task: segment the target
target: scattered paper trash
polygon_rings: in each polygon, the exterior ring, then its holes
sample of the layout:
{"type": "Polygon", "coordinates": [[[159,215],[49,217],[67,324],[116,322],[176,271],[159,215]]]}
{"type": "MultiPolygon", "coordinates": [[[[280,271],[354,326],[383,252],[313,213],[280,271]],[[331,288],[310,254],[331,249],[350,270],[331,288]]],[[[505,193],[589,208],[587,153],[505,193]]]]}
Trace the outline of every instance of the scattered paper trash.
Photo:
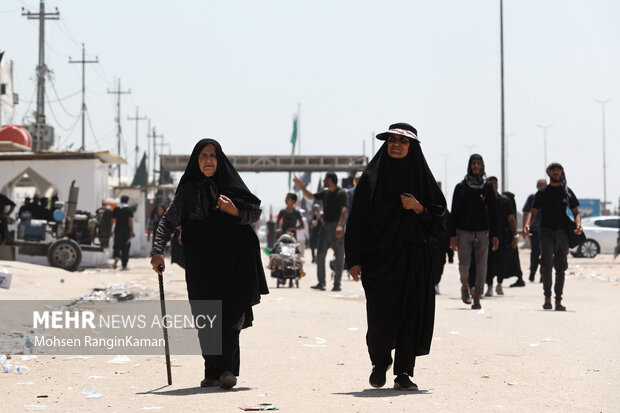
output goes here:
{"type": "Polygon", "coordinates": [[[113,359],[110,360],[106,363],[119,364],[126,363],[130,362],[130,360],[127,356],[123,355],[118,355],[120,356],[117,356],[113,359]]]}
{"type": "Polygon", "coordinates": [[[33,382],[19,382],[21,383],[16,383],[17,385],[21,385],[30,386],[34,384],[33,382]]]}
{"type": "Polygon", "coordinates": [[[538,343],[532,343],[531,342],[530,347],[538,347],[541,345],[538,343]]]}
{"type": "Polygon", "coordinates": [[[81,392],[82,394],[86,395],[91,394],[95,392],[95,387],[90,384],[86,384],[82,387],[81,392]]]}
{"type": "Polygon", "coordinates": [[[515,382],[507,382],[508,385],[513,386],[517,385],[519,383],[515,382]]]}
{"type": "Polygon", "coordinates": [[[28,361],[35,360],[39,357],[35,355],[24,355],[26,356],[22,356],[21,360],[24,361],[28,361]]]}
{"type": "Polygon", "coordinates": [[[485,374],[481,376],[483,377],[481,378],[489,378],[491,377],[487,374],[485,374]]]}
{"type": "Polygon", "coordinates": [[[262,403],[264,404],[254,405],[248,405],[240,406],[239,408],[244,411],[264,411],[279,410],[277,407],[272,405],[268,403],[262,403]]]}
{"type": "Polygon", "coordinates": [[[90,399],[97,399],[102,397],[103,395],[99,392],[94,392],[90,394],[85,398],[90,399]]]}
{"type": "Polygon", "coordinates": [[[448,333],[451,335],[457,335],[460,333],[457,331],[452,331],[448,333]]]}
{"type": "Polygon", "coordinates": [[[35,404],[31,405],[24,405],[24,409],[27,411],[44,411],[48,409],[49,408],[45,405],[35,404]]]}

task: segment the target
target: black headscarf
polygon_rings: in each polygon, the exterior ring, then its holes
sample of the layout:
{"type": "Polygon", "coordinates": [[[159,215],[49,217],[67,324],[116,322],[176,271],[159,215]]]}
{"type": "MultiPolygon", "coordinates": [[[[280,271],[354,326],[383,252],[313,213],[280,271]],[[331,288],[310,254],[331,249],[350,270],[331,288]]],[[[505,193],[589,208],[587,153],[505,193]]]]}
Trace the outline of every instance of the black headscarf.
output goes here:
{"type": "MultiPolygon", "coordinates": [[[[394,226],[388,223],[396,218],[394,214],[400,215],[396,219],[399,223],[398,232],[407,239],[419,240],[420,235],[424,236],[428,228],[422,229],[419,218],[405,213],[401,206],[400,195],[404,193],[411,193],[426,209],[435,218],[445,213],[446,207],[445,198],[430,169],[422,152],[419,141],[410,139],[408,154],[402,159],[391,158],[387,152],[387,141],[383,144],[364,171],[362,179],[366,176],[369,183],[371,210],[373,214],[373,239],[378,241],[384,238],[378,233],[391,232],[388,230],[394,226]]],[[[378,245],[379,249],[384,249],[378,245]]]]}
{"type": "Polygon", "coordinates": [[[205,217],[210,216],[217,207],[217,200],[220,195],[224,195],[231,199],[237,208],[250,204],[260,206],[261,200],[251,193],[234,167],[223,151],[219,143],[213,139],[206,138],[201,140],[195,145],[183,175],[180,179],[176,194],[180,192],[192,202],[198,197],[205,217]],[[198,159],[201,152],[208,144],[214,145],[216,154],[217,166],[215,174],[211,177],[205,176],[200,169],[198,159]]]}
{"type": "Polygon", "coordinates": [[[486,177],[484,161],[481,155],[477,154],[472,154],[469,159],[468,164],[467,170],[467,174],[464,178],[464,182],[473,189],[482,189],[486,181],[486,177]],[[482,164],[481,169],[479,174],[474,174],[471,165],[473,160],[480,160],[482,164]]]}

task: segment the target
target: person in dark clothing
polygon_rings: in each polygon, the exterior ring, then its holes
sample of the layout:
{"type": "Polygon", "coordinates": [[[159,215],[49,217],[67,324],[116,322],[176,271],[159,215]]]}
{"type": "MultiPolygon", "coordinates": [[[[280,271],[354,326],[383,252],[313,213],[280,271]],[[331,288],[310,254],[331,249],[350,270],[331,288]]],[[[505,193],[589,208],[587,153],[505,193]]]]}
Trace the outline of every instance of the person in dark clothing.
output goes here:
{"type": "Polygon", "coordinates": [[[163,205],[158,204],[153,210],[150,217],[149,221],[147,241],[153,235],[152,241],[154,244],[154,236],[160,221],[165,211],[163,205]]]}
{"type": "Polygon", "coordinates": [[[30,197],[26,197],[24,200],[24,204],[19,208],[17,216],[19,218],[21,218],[23,212],[27,212],[30,211],[32,203],[30,197]]]}
{"type": "Polygon", "coordinates": [[[296,239],[296,231],[305,228],[300,211],[294,206],[297,201],[297,195],[293,193],[288,193],[285,198],[286,207],[279,212],[276,220],[278,226],[277,233],[280,235],[288,233],[296,239]]]}
{"type": "Polygon", "coordinates": [[[367,325],[366,343],[373,368],[368,382],[374,387],[382,387],[386,381],[386,372],[394,361],[394,388],[400,390],[417,390],[418,386],[409,379],[413,376],[416,357],[429,353],[434,325],[435,296],[428,239],[430,235],[441,238],[441,221],[445,219],[446,201],[424,158],[414,127],[404,123],[392,124],[389,131],[376,136],[385,142],[365,169],[356,189],[345,236],[346,258],[351,276],[357,281],[361,278],[366,297],[367,325]],[[394,360],[390,354],[395,349],[394,360]]]}
{"type": "Polygon", "coordinates": [[[511,199],[509,197],[498,192],[498,181],[496,177],[492,176],[487,179],[492,185],[497,204],[496,203],[499,220],[499,248],[488,253],[486,282],[488,287],[485,296],[493,296],[493,278],[497,277],[497,282],[496,291],[498,295],[503,295],[503,289],[502,282],[505,278],[509,278],[514,273],[520,274],[520,268],[517,267],[518,271],[514,268],[513,256],[517,246],[519,237],[517,231],[515,215],[511,199]]]}
{"type": "Polygon", "coordinates": [[[121,262],[122,270],[128,270],[127,265],[129,257],[130,241],[135,235],[133,229],[133,212],[128,204],[129,200],[129,196],[123,195],[120,199],[120,204],[112,211],[112,216],[115,220],[114,229],[114,235],[113,256],[114,260],[113,267],[115,269],[117,268],[119,259],[121,262]]]}
{"type": "MultiPolygon", "coordinates": [[[[530,266],[529,281],[534,282],[536,273],[540,262],[540,255],[541,255],[539,238],[540,224],[542,217],[542,211],[539,211],[535,219],[531,224],[530,230],[531,234],[530,241],[531,246],[530,261],[530,266]]],[[[523,222],[524,224],[530,219],[531,209],[533,205],[535,194],[528,195],[528,197],[522,209],[523,215],[523,222]]],[[[536,185],[538,191],[547,185],[546,179],[539,179],[536,185]]],[[[523,233],[524,238],[528,236],[524,228],[523,233]]],[[[539,281],[542,283],[542,273],[539,281]]]]}
{"type": "Polygon", "coordinates": [[[495,195],[491,184],[485,181],[484,163],[481,154],[472,154],[468,162],[467,174],[462,182],[456,185],[453,195],[449,229],[450,233],[450,248],[458,252],[461,283],[461,297],[464,303],[471,304],[468,274],[472,259],[472,249],[475,253],[476,271],[475,293],[472,309],[481,309],[480,298],[483,292],[486,277],[489,242],[490,237],[493,252],[499,248],[498,227],[498,220],[495,195]]]}
{"type": "Polygon", "coordinates": [[[13,201],[3,194],[0,194],[0,245],[5,245],[8,240],[8,221],[10,216],[13,212],[16,206],[16,205],[13,201]]]}
{"type": "Polygon", "coordinates": [[[266,224],[267,247],[267,248],[272,249],[273,249],[277,238],[276,223],[273,218],[273,216],[271,212],[270,213],[269,219],[266,224]]]}
{"type": "MultiPolygon", "coordinates": [[[[517,280],[509,286],[510,288],[519,287],[524,287],[525,283],[523,280],[523,274],[521,267],[518,247],[506,249],[506,257],[504,279],[513,277],[517,277],[517,280]]],[[[516,212],[517,210],[515,196],[512,192],[506,191],[501,194],[509,199],[515,222],[515,230],[517,226],[517,216],[516,212]]],[[[509,225],[508,229],[504,226],[504,230],[509,230],[512,232],[506,232],[506,236],[511,235],[517,240],[516,245],[518,245],[518,237],[519,233],[513,233],[509,225]]],[[[502,239],[500,233],[500,244],[502,239]]]]}
{"type": "MultiPolygon", "coordinates": [[[[329,246],[334,252],[335,257],[334,280],[332,291],[341,291],[341,282],[342,272],[344,268],[344,227],[348,212],[348,195],[346,190],[338,187],[338,176],[334,173],[326,173],[323,183],[326,189],[313,194],[307,190],[305,186],[297,176],[293,177],[294,182],[302,191],[307,198],[311,200],[322,200],[324,212],[322,229],[329,243],[319,243],[317,255],[317,273],[318,283],[310,288],[325,290],[326,283],[325,260],[329,246]]],[[[324,235],[319,235],[319,239],[323,236],[324,235]]]]}
{"type": "Polygon", "coordinates": [[[261,217],[260,200],[250,192],[217,141],[210,139],[202,139],[195,145],[172,202],[164,214],[158,226],[151,261],[152,268],[159,274],[158,265],[165,267],[163,252],[170,237],[179,225],[183,228],[181,233],[185,262],[185,275],[189,300],[195,317],[201,316],[199,300],[220,300],[222,304],[222,355],[210,355],[204,350],[209,337],[208,333],[200,328],[198,335],[203,353],[205,371],[201,387],[218,386],[227,390],[236,385],[240,367],[239,335],[241,330],[251,326],[254,318],[252,307],[260,302],[260,294],[269,294],[261,260],[259,240],[251,225],[261,217]]]}
{"type": "Polygon", "coordinates": [[[539,190],[536,194],[531,210],[531,215],[524,226],[524,231],[531,236],[531,222],[535,221],[539,209],[543,214],[540,225],[541,271],[542,275],[545,301],[543,309],[552,309],[551,299],[552,273],[554,267],[556,276],[554,289],[555,295],[555,311],[565,311],[566,307],[562,305],[562,300],[565,272],[567,265],[568,243],[568,224],[570,219],[566,213],[567,207],[571,210],[575,219],[575,234],[581,234],[582,230],[580,214],[578,208],[579,203],[573,192],[566,184],[566,177],[562,165],[558,163],[552,163],[547,167],[546,171],[550,179],[549,185],[539,190]]]}
{"type": "Polygon", "coordinates": [[[322,214],[318,205],[314,203],[313,207],[313,212],[309,222],[310,230],[310,239],[309,246],[311,250],[312,258],[312,263],[316,263],[316,251],[320,242],[319,235],[325,232],[321,230],[323,221],[322,214]]]}

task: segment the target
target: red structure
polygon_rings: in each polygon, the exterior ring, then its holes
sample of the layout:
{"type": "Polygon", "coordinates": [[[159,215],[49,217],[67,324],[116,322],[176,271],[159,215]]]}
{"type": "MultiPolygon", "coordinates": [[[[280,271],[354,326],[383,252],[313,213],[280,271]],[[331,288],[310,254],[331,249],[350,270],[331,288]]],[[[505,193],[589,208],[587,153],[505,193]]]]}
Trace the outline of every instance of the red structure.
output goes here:
{"type": "Polygon", "coordinates": [[[0,149],[5,151],[9,150],[22,150],[31,151],[32,147],[32,139],[30,134],[23,125],[5,125],[0,130],[0,149]]]}

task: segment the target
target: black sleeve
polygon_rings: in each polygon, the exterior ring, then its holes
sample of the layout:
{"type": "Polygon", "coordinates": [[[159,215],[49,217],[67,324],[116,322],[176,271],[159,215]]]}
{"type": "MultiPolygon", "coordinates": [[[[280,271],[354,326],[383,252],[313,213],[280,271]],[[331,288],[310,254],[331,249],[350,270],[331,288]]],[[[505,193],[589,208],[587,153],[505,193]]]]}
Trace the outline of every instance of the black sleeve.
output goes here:
{"type": "Polygon", "coordinates": [[[156,234],[154,239],[153,248],[150,255],[159,254],[163,254],[167,244],[175,230],[181,223],[184,212],[184,203],[181,195],[177,195],[163,215],[156,230],[156,234]]]}
{"type": "Polygon", "coordinates": [[[349,204],[348,193],[345,189],[341,189],[339,192],[338,196],[339,204],[339,214],[342,208],[342,207],[346,207],[348,209],[349,204]]]}
{"type": "Polygon", "coordinates": [[[364,248],[364,241],[368,235],[366,229],[368,224],[365,220],[365,208],[370,202],[369,182],[367,176],[363,175],[360,180],[354,194],[352,207],[349,213],[344,237],[345,239],[345,260],[348,268],[360,264],[364,248]]]}
{"type": "Polygon", "coordinates": [[[248,204],[242,207],[238,207],[239,212],[240,224],[243,225],[252,224],[259,220],[262,213],[262,211],[258,205],[248,204]]]}
{"type": "Polygon", "coordinates": [[[577,199],[575,195],[571,189],[567,187],[567,191],[569,196],[569,205],[568,205],[571,210],[579,206],[580,204],[577,199]]]}
{"type": "Polygon", "coordinates": [[[449,219],[448,228],[449,236],[456,236],[456,232],[460,214],[461,213],[462,195],[462,191],[458,189],[460,189],[460,184],[457,184],[455,187],[452,200],[452,205],[450,214],[449,219]]]}

